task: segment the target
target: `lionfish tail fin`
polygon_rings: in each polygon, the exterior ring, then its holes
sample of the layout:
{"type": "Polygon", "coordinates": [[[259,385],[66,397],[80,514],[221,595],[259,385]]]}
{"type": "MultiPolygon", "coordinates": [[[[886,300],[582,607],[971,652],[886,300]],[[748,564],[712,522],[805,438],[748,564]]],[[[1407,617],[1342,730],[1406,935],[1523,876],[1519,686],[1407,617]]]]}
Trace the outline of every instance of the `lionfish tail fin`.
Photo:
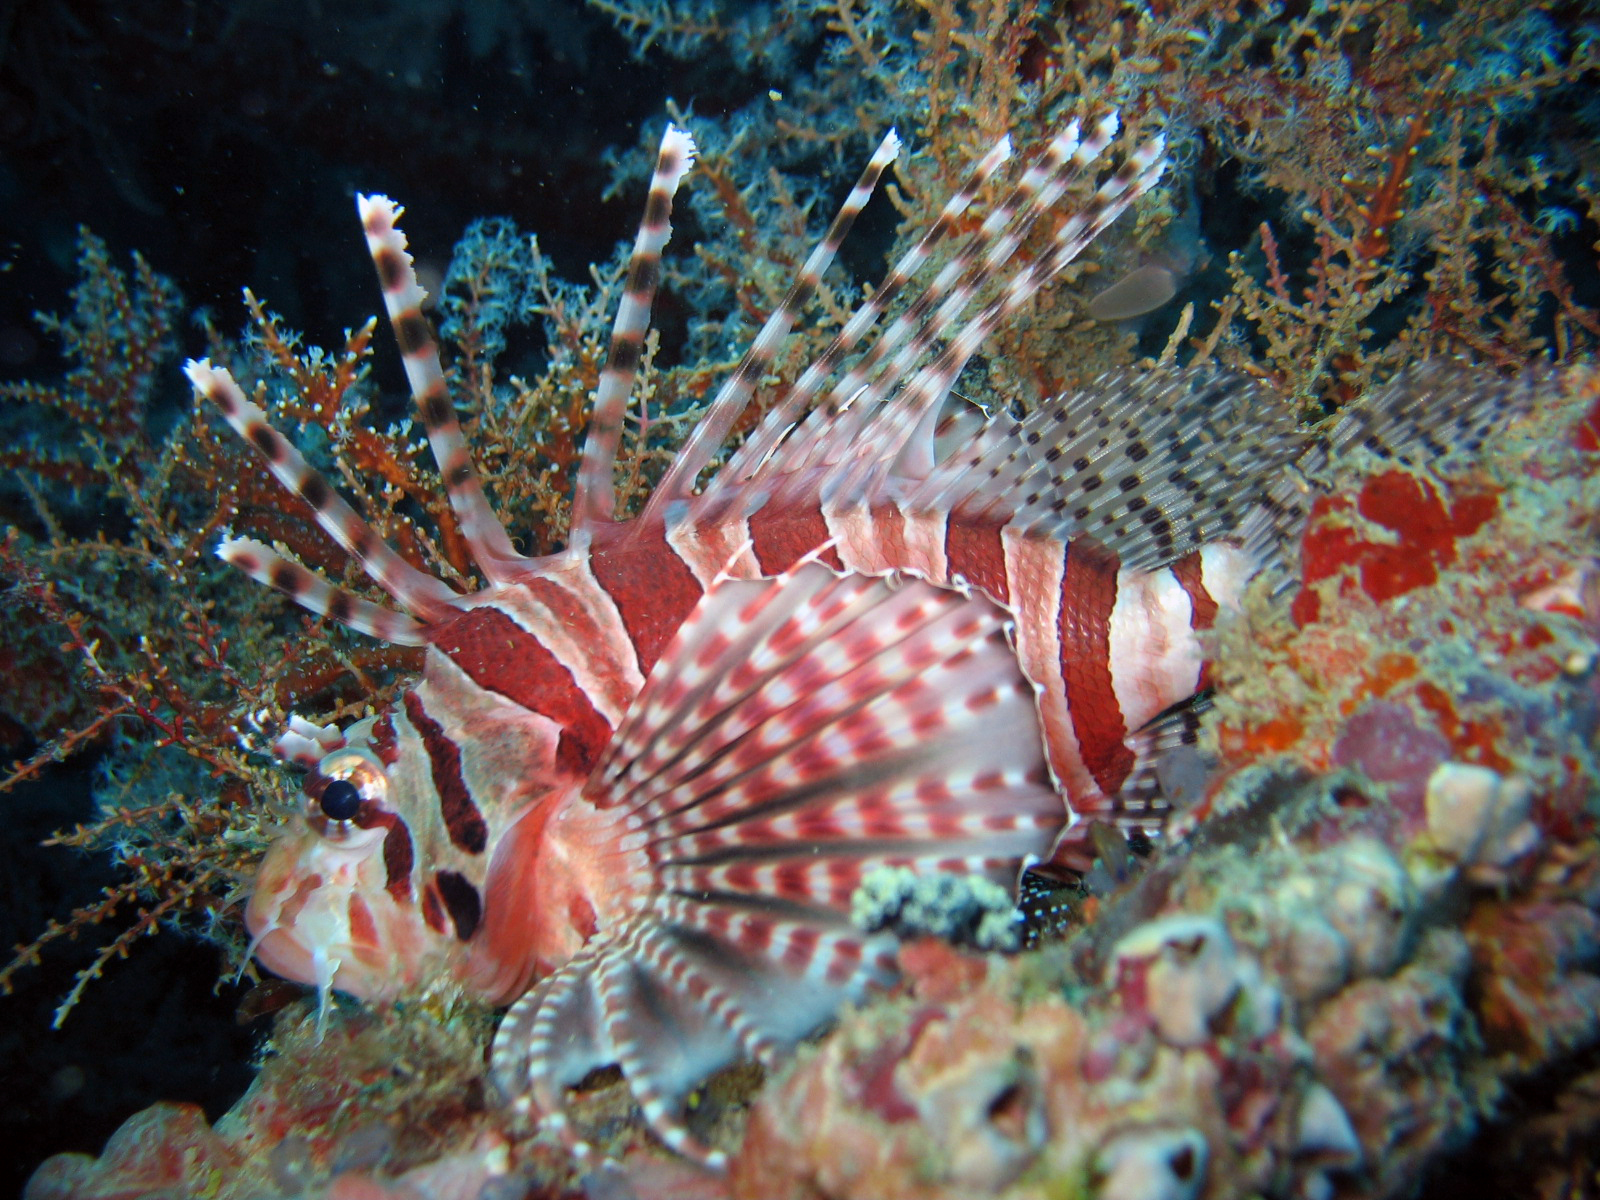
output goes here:
{"type": "Polygon", "coordinates": [[[371,579],[417,620],[413,620],[357,599],[259,542],[228,538],[219,546],[218,554],[263,583],[276,588],[319,615],[330,616],[363,631],[390,630],[400,642],[419,642],[422,625],[449,612],[457,594],[441,581],[409,564],[387,545],[269,421],[260,407],[246,396],[229,372],[205,359],[188,361],[184,369],[192,385],[218,409],[229,425],[258,452],[281,485],[308,505],[320,527],[355,561],[371,579]]]}
{"type": "Polygon", "coordinates": [[[494,1078],[504,1094],[565,1124],[566,1090],[598,1065],[617,1061],[626,1072],[647,1121],[673,1148],[715,1166],[719,1158],[690,1135],[681,1113],[684,1098],[705,1075],[744,1055],[768,1064],[870,986],[892,979],[892,939],[865,934],[850,921],[851,900],[866,876],[883,866],[979,875],[1014,890],[1021,867],[1047,855],[1069,816],[1044,763],[1034,692],[1008,643],[1008,614],[987,600],[912,580],[839,574],[810,563],[774,580],[727,581],[708,591],[650,676],[585,790],[590,802],[625,814],[625,840],[646,878],[628,913],[514,1007],[497,1041],[494,1078]]]}
{"type": "Polygon", "coordinates": [[[1267,485],[1271,529],[1280,534],[1272,539],[1267,565],[1275,570],[1274,594],[1286,592],[1297,584],[1295,539],[1280,532],[1304,530],[1316,496],[1335,487],[1342,470],[1367,471],[1356,452],[1364,450],[1380,459],[1410,467],[1437,466],[1454,457],[1476,454],[1488,438],[1528,411],[1538,393],[1539,368],[1532,368],[1510,376],[1499,376],[1467,361],[1436,357],[1405,367],[1370,393],[1341,409],[1325,427],[1306,440],[1290,471],[1278,473],[1267,485]]]}
{"type": "Polygon", "coordinates": [[[1201,721],[1212,704],[1204,694],[1161,715],[1126,739],[1134,760],[1127,776],[1116,792],[1081,802],[1080,818],[1058,842],[1049,860],[1039,868],[1047,875],[1058,878],[1087,875],[1097,853],[1095,824],[1112,826],[1129,838],[1144,838],[1151,842],[1161,837],[1171,817],[1198,799],[1209,777],[1210,765],[1198,746],[1201,721]]]}
{"type": "Polygon", "coordinates": [[[1342,409],[1326,434],[1325,451],[1321,447],[1306,456],[1301,468],[1311,474],[1324,474],[1327,461],[1340,461],[1359,445],[1383,458],[1411,466],[1477,452],[1487,439],[1532,405],[1540,377],[1537,368],[1508,377],[1496,376],[1477,364],[1436,357],[1401,370],[1361,402],[1342,409]]]}

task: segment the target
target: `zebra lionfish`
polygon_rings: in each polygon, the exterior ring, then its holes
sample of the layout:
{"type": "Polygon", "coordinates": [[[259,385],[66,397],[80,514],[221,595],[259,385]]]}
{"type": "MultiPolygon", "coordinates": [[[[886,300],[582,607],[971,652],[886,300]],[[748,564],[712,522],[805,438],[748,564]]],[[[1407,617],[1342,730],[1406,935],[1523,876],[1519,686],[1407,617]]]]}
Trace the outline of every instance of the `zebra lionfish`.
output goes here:
{"type": "Polygon", "coordinates": [[[1027,418],[942,413],[958,374],[988,336],[1158,179],[1166,163],[1160,137],[1134,148],[1074,210],[1053,214],[1116,137],[1114,114],[1084,130],[1074,121],[1005,184],[1009,138],[984,155],[918,242],[700,491],[695,481],[712,463],[899,144],[892,131],[638,517],[614,519],[613,463],[649,317],[674,195],[695,154],[689,134],[670,126],[663,138],[574,488],[569,546],[545,558],[519,555],[488,503],[458,425],[394,203],[378,195],[357,202],[420,416],[485,587],[464,595],[407,563],[316,473],[222,368],[191,361],[188,377],[402,612],[353,596],[260,542],[228,537],[219,556],[307,608],[381,640],[427,647],[423,677],[393,706],[342,731],[293,720],[277,751],[307,769],[302,817],[268,852],[247,908],[255,955],[270,971],[329,990],[385,1001],[452,979],[489,1003],[512,1004],[493,1045],[492,1079],[508,1105],[586,1151],[565,1117],[568,1090],[601,1064],[621,1065],[650,1127],[675,1150],[715,1166],[723,1157],[688,1132],[682,1105],[705,1075],[745,1055],[769,1065],[850,999],[894,978],[894,941],[849,924],[851,893],[879,865],[985,875],[1013,889],[1024,865],[1070,858],[1084,817],[1155,827],[1161,818],[1151,761],[1185,729],[1168,711],[1204,686],[1202,635],[1270,553],[1278,533],[1259,484],[1290,460],[1295,439],[1250,384],[1209,372],[1109,376],[1088,391],[1042,401],[1027,418]],[[1018,247],[1049,213],[1045,250],[1024,258],[1018,247]],[[989,187],[997,197],[980,221],[965,216],[989,187]],[[912,301],[867,338],[902,292],[912,301]],[[936,271],[935,248],[956,242],[936,271]]]}

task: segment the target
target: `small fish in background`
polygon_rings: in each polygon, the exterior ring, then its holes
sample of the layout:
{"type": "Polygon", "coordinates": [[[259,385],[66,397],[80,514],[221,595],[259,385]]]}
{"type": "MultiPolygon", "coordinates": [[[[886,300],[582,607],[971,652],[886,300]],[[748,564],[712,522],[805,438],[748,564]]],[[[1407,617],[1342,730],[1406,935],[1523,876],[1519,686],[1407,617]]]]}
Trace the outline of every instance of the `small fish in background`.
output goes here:
{"type": "Polygon", "coordinates": [[[1091,298],[1086,310],[1096,321],[1109,322],[1130,320],[1153,312],[1168,303],[1179,291],[1180,273],[1168,264],[1151,262],[1134,269],[1091,298]]]}
{"type": "Polygon", "coordinates": [[[1149,252],[1141,263],[1124,273],[1090,299],[1087,306],[1087,315],[1099,322],[1133,322],[1160,309],[1173,299],[1193,275],[1204,268],[1209,256],[1200,233],[1198,200],[1191,192],[1187,202],[1166,231],[1159,245],[1149,252]]]}
{"type": "MultiPolygon", "coordinates": [[[[543,558],[520,555],[488,502],[456,418],[394,203],[360,196],[359,208],[416,403],[455,514],[485,585],[464,595],[405,561],[312,469],[221,366],[192,361],[188,376],[396,608],[355,596],[259,541],[228,536],[218,555],[311,611],[381,640],[427,647],[423,676],[398,702],[341,731],[295,718],[275,749],[305,771],[302,814],[265,856],[246,911],[256,957],[272,972],[331,991],[382,1002],[452,988],[509,1009],[494,1040],[489,1077],[513,1122],[558,1133],[582,1158],[594,1153],[569,1118],[569,1091],[597,1068],[619,1063],[648,1126],[673,1150],[716,1169],[726,1156],[691,1133],[684,1107],[705,1076],[744,1056],[772,1067],[846,1003],[895,978],[895,938],[851,923],[852,899],[874,871],[977,876],[1015,895],[1024,868],[1088,872],[1113,829],[1119,846],[1144,845],[1169,815],[1161,778],[1187,792],[1204,785],[1191,698],[1207,684],[1206,633],[1258,572],[1276,563],[1302,512],[1282,499],[1284,474],[1305,449],[1282,404],[1258,383],[1211,369],[1113,373],[1077,393],[1040,400],[1027,417],[943,409],[959,373],[986,338],[1161,176],[1162,139],[1136,146],[1031,259],[1016,254],[1036,222],[1093,170],[1119,129],[1114,114],[1083,131],[1075,121],[1023,165],[977,227],[962,217],[1013,154],[1007,138],[985,155],[924,235],[703,486],[699,487],[899,144],[891,133],[639,515],[616,520],[613,470],[676,194],[695,152],[685,130],[665,132],[574,488],[569,546],[543,558]],[[902,313],[872,331],[949,234],[974,228],[902,313]]],[[[1062,904],[1035,888],[1027,904],[1053,925],[1062,904]]]]}

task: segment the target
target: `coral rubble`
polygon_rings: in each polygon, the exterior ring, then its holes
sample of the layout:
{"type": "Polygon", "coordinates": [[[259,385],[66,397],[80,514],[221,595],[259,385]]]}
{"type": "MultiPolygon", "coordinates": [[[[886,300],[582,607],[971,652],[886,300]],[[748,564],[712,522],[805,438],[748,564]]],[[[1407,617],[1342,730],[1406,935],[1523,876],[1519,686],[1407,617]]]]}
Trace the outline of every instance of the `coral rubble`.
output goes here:
{"type": "MultiPolygon", "coordinates": [[[[1495,496],[1490,513],[1402,593],[1367,594],[1363,542],[1353,541],[1314,622],[1301,625],[1265,602],[1223,637],[1214,773],[1206,796],[1184,823],[1188,836],[1064,947],[988,966],[980,985],[934,999],[917,975],[901,996],[857,1014],[756,1101],[733,1184],[739,1196],[1091,1195],[1120,1198],[1397,1195],[1413,1192],[1427,1170],[1494,1120],[1509,1086],[1600,1044],[1600,797],[1595,756],[1598,608],[1550,604],[1539,582],[1584,567],[1597,483],[1569,435],[1600,387],[1591,371],[1547,387],[1538,419],[1481,463],[1404,476],[1420,490],[1495,496]]],[[[1417,504],[1396,540],[1437,530],[1436,509],[1417,504]]],[[[1364,494],[1378,474],[1345,479],[1347,491],[1364,494]]],[[[1323,554],[1314,523],[1304,554],[1323,554]]]]}

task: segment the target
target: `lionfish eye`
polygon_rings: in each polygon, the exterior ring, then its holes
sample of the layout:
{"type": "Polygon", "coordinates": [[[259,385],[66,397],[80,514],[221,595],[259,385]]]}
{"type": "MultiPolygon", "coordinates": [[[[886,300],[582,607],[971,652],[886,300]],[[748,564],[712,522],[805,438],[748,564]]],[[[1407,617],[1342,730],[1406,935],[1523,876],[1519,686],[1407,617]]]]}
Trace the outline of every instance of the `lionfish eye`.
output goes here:
{"type": "Polygon", "coordinates": [[[338,821],[346,821],[355,817],[361,806],[362,797],[357,787],[347,779],[333,779],[327,784],[319,800],[320,807],[328,818],[338,821]]]}
{"type": "Polygon", "coordinates": [[[313,781],[305,788],[305,818],[316,833],[341,848],[356,849],[383,835],[391,820],[387,806],[388,779],[380,762],[362,748],[346,747],[329,754],[320,763],[313,781]]]}

